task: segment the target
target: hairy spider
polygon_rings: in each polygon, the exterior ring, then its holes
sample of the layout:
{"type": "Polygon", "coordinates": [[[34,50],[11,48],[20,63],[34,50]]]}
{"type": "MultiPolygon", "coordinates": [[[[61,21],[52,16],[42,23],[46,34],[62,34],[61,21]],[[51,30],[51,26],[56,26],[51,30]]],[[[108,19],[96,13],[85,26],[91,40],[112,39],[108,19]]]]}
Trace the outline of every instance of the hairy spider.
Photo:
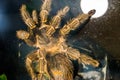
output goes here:
{"type": "Polygon", "coordinates": [[[51,8],[50,9],[51,4],[51,0],[44,0],[43,4],[42,4],[40,13],[39,14],[39,19],[38,16],[37,11],[35,10],[32,11],[32,17],[26,9],[26,5],[22,5],[21,9],[20,9],[23,20],[28,27],[28,29],[27,31],[21,30],[17,31],[17,37],[25,41],[27,45],[38,48],[34,51],[30,53],[26,56],[26,68],[32,79],[33,80],[73,80],[73,69],[74,71],[73,65],[71,60],[76,60],[80,63],[82,63],[96,67],[99,65],[99,62],[91,57],[81,53],[78,50],[67,45],[66,41],[66,37],[69,33],[71,30],[75,30],[77,28],[83,23],[91,17],[95,12],[95,10],[92,10],[87,13],[89,14],[83,14],[79,15],[71,20],[60,29],[57,37],[53,36],[56,31],[56,29],[58,29],[61,22],[62,17],[64,17],[69,10],[69,7],[67,6],[64,8],[58,11],[56,15],[48,22],[47,19],[48,16],[51,8]]]}

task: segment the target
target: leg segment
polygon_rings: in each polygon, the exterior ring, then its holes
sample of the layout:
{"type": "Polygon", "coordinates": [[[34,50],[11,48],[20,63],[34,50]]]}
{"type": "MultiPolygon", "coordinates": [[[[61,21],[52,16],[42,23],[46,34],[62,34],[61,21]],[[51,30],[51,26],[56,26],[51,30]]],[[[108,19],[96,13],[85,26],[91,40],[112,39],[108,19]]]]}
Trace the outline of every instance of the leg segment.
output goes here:
{"type": "Polygon", "coordinates": [[[45,24],[43,23],[47,22],[47,18],[51,9],[50,8],[51,4],[51,0],[44,0],[44,2],[41,8],[40,17],[41,20],[41,24],[45,24]]]}
{"type": "Polygon", "coordinates": [[[38,24],[38,20],[37,11],[35,10],[33,10],[32,15],[32,17],[35,23],[38,24]]]}
{"type": "Polygon", "coordinates": [[[69,11],[69,7],[67,5],[66,7],[59,11],[58,12],[56,16],[54,16],[50,23],[50,25],[54,27],[55,29],[59,27],[61,20],[62,17],[66,15],[65,14],[69,11]]]}
{"type": "Polygon", "coordinates": [[[35,23],[26,9],[26,5],[22,5],[21,9],[20,9],[22,17],[27,26],[31,29],[35,28],[36,27],[35,23]]]}
{"type": "Polygon", "coordinates": [[[44,51],[38,50],[37,50],[32,53],[27,55],[26,62],[26,66],[27,70],[29,73],[32,79],[33,80],[44,80],[46,78],[49,80],[50,78],[47,68],[47,62],[45,58],[45,55],[42,53],[40,53],[44,51]]]}
{"type": "Polygon", "coordinates": [[[96,11],[92,10],[91,11],[90,10],[88,14],[83,14],[79,15],[75,18],[70,21],[65,25],[63,27],[60,31],[61,36],[66,36],[71,30],[75,30],[77,28],[82,24],[88,20],[89,18],[90,20],[90,18],[95,12],[96,11]]]}
{"type": "Polygon", "coordinates": [[[79,57],[79,62],[81,62],[85,64],[95,66],[93,67],[98,67],[99,66],[99,62],[96,60],[95,60],[91,57],[84,54],[81,54],[80,59],[79,57]]]}
{"type": "Polygon", "coordinates": [[[78,50],[71,47],[68,47],[67,51],[66,52],[67,55],[70,59],[75,60],[79,59],[80,55],[80,52],[78,50]]]}
{"type": "Polygon", "coordinates": [[[50,27],[49,25],[46,33],[48,35],[46,36],[50,36],[55,32],[55,28],[56,30],[60,24],[61,20],[62,17],[66,15],[65,14],[69,11],[69,7],[67,5],[65,8],[59,11],[58,12],[56,16],[54,16],[50,23],[50,27]]]}
{"type": "Polygon", "coordinates": [[[27,45],[32,46],[34,46],[35,42],[34,42],[29,39],[30,37],[30,33],[26,31],[22,30],[18,30],[20,31],[17,31],[17,37],[20,39],[25,41],[27,45]]]}
{"type": "Polygon", "coordinates": [[[26,64],[26,68],[30,75],[32,79],[33,80],[37,79],[36,78],[36,76],[31,66],[32,62],[30,58],[27,57],[25,62],[26,64]]]}
{"type": "Polygon", "coordinates": [[[86,65],[91,65],[95,67],[98,67],[99,66],[99,62],[96,60],[95,60],[91,57],[84,54],[82,54],[76,49],[69,47],[66,52],[69,58],[73,60],[77,60],[81,63],[88,64],[86,65]]]}

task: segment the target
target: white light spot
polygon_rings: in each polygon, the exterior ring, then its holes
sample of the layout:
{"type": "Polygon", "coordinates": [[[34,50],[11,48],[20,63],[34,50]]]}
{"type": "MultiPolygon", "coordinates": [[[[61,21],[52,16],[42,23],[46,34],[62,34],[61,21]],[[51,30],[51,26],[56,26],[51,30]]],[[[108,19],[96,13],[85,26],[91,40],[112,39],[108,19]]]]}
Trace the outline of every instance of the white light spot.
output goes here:
{"type": "Polygon", "coordinates": [[[88,13],[90,10],[95,9],[96,11],[96,12],[93,16],[94,18],[101,17],[103,15],[104,15],[108,8],[108,0],[81,0],[80,5],[83,12],[84,13],[88,13]]]}

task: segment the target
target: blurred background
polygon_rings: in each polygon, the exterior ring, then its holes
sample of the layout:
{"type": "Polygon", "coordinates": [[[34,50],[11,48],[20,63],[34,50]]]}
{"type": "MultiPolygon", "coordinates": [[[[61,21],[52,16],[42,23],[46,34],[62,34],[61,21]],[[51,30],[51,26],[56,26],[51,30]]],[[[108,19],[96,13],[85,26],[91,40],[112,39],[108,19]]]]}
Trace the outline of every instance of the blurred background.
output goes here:
{"type": "MultiPolygon", "coordinates": [[[[19,10],[22,4],[26,4],[28,8],[29,12],[30,12],[34,9],[36,9],[39,13],[40,9],[40,5],[42,4],[42,0],[0,0],[0,74],[6,73],[5,74],[7,75],[8,79],[9,80],[23,80],[24,76],[21,75],[25,75],[28,76],[24,67],[24,58],[29,51],[30,53],[31,48],[26,45],[20,40],[17,39],[16,35],[16,31],[22,29],[26,30],[26,26],[22,20],[19,10]],[[22,78],[21,79],[17,76],[22,76],[22,78]]],[[[109,55],[109,70],[111,71],[110,78],[112,80],[116,80],[120,79],[120,0],[108,0],[109,2],[109,7],[106,13],[102,16],[101,17],[92,19],[88,24],[77,33],[78,34],[73,37],[76,39],[83,37],[88,37],[95,41],[98,44],[103,48],[105,49],[105,50],[109,55]]],[[[57,11],[67,5],[70,7],[70,11],[68,13],[63,19],[62,24],[66,23],[66,21],[67,21],[81,13],[82,13],[80,6],[80,0],[52,0],[52,11],[49,13],[52,14],[48,17],[50,17],[56,14],[57,11]]]]}

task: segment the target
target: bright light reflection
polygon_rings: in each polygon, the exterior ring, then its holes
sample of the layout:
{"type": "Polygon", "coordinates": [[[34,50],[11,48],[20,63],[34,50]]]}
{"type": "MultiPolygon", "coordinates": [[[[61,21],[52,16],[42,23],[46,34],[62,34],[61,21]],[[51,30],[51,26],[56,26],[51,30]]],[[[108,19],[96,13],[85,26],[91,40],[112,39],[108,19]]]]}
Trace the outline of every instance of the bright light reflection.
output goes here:
{"type": "Polygon", "coordinates": [[[89,13],[87,12],[93,9],[97,10],[96,11],[96,13],[92,16],[95,18],[99,17],[103,15],[104,15],[108,8],[108,0],[81,0],[80,5],[83,12],[84,13],[89,13]]]}

